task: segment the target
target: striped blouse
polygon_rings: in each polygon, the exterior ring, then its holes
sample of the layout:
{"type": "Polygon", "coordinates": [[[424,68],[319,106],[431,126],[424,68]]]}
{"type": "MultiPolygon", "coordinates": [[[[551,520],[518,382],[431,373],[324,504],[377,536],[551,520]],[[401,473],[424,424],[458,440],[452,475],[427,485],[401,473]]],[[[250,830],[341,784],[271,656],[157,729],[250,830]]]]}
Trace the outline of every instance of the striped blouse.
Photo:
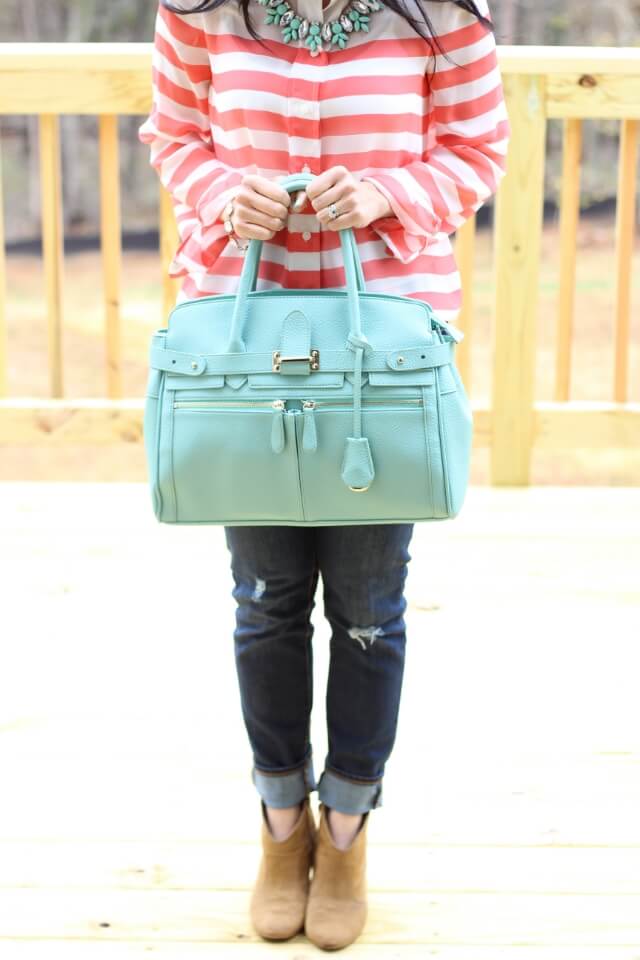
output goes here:
{"type": "MultiPolygon", "coordinates": [[[[175,14],[160,6],[156,17],[152,71],[153,109],[138,130],[139,141],[150,146],[150,163],[172,197],[180,239],[168,275],[183,278],[178,300],[235,292],[244,257],[226,234],[220,215],[246,172],[274,179],[300,170],[316,174],[342,164],[358,178],[372,182],[386,197],[393,213],[353,230],[368,291],[394,293],[426,300],[442,320],[454,322],[462,302],[461,282],[449,237],[494,193],[505,170],[510,130],[493,34],[472,15],[451,2],[426,4],[446,59],[415,32],[405,20],[385,6],[370,15],[369,31],[352,31],[346,46],[315,55],[300,41],[284,42],[278,24],[265,25],[266,8],[251,0],[252,23],[269,48],[263,48],[250,36],[236,2],[201,14],[175,14]]],[[[286,227],[263,242],[256,289],[344,287],[345,279],[339,233],[320,224],[310,203],[299,213],[289,212],[286,227]]],[[[294,0],[293,6],[311,21],[336,18],[347,3],[339,0],[294,0]]],[[[487,0],[478,0],[478,9],[490,19],[487,0]]],[[[418,6],[407,8],[419,18],[418,6]]]]}

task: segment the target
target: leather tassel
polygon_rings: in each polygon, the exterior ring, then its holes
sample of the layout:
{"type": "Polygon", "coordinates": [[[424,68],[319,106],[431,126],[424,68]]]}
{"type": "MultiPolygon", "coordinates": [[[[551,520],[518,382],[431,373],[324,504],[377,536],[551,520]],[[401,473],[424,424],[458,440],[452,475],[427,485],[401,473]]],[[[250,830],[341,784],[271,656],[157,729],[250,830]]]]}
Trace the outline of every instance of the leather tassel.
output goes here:
{"type": "Polygon", "coordinates": [[[274,402],[274,407],[272,417],[271,442],[271,447],[274,453],[281,453],[285,445],[284,420],[284,405],[277,405],[274,402]]]}
{"type": "Polygon", "coordinates": [[[304,419],[302,444],[303,448],[306,452],[313,452],[317,450],[317,434],[314,413],[314,405],[311,403],[307,404],[306,401],[303,405],[303,415],[304,419]]]}
{"type": "Polygon", "coordinates": [[[341,475],[344,482],[353,492],[363,492],[368,489],[374,478],[375,472],[367,437],[347,437],[346,440],[341,475]]]}

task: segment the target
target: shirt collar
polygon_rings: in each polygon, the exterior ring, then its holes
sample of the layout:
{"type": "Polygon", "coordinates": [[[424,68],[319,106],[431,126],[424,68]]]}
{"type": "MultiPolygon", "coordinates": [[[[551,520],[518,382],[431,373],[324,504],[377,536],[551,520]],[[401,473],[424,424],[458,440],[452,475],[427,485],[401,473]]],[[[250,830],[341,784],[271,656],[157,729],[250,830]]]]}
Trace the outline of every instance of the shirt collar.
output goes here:
{"type": "Polygon", "coordinates": [[[324,10],[322,0],[293,0],[292,6],[297,10],[301,17],[306,18],[312,21],[326,22],[331,19],[337,19],[348,5],[348,0],[330,0],[324,10]]]}

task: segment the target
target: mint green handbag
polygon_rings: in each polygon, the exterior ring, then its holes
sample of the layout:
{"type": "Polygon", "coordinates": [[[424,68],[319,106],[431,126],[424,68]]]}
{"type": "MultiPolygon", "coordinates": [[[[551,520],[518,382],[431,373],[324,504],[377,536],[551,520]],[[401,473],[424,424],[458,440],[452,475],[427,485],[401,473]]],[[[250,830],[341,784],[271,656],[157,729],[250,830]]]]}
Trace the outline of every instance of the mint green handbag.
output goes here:
{"type": "MultiPolygon", "coordinates": [[[[428,302],[399,295],[367,292],[353,231],[339,230],[347,288],[255,290],[262,240],[250,240],[236,295],[217,295],[184,301],[171,310],[168,326],[152,334],[143,430],[153,511],[160,522],[241,525],[315,525],[414,522],[452,518],[460,511],[468,484],[473,424],[469,401],[454,361],[454,350],[464,333],[436,317],[428,302]]],[[[290,193],[305,187],[313,175],[297,172],[279,182],[290,193]]]]}

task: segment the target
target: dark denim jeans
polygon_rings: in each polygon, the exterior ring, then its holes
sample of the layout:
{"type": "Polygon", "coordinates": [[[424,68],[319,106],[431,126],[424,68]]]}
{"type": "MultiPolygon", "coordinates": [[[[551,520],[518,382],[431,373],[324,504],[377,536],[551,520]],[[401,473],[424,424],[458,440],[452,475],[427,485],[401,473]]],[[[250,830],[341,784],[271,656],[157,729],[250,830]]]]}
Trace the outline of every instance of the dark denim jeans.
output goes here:
{"type": "Polygon", "coordinates": [[[321,802],[345,813],[361,813],[382,805],[382,779],[395,739],[405,657],[404,589],[413,523],[300,527],[284,525],[225,526],[226,543],[230,552],[236,604],[235,655],[243,717],[253,754],[252,780],[264,802],[273,807],[293,806],[315,789],[321,802]],[[324,612],[331,626],[330,661],[326,693],[328,752],[319,782],[314,779],[310,726],[313,693],[312,626],[310,621],[319,572],[322,576],[324,612]]]}

